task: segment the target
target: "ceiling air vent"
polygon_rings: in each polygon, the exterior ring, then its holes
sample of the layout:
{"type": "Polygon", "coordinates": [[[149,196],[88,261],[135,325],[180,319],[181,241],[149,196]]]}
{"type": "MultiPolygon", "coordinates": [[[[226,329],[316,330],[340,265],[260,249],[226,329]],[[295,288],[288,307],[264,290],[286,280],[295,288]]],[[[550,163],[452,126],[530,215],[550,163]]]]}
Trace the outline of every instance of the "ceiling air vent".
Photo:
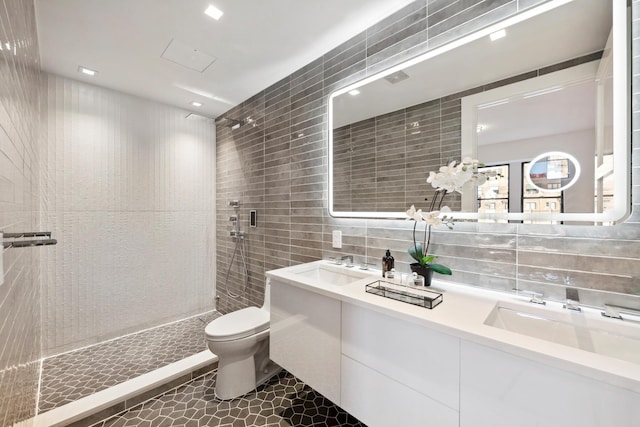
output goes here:
{"type": "Polygon", "coordinates": [[[385,81],[386,80],[392,84],[395,84],[409,78],[409,75],[408,75],[402,71],[398,71],[385,77],[385,81]]]}

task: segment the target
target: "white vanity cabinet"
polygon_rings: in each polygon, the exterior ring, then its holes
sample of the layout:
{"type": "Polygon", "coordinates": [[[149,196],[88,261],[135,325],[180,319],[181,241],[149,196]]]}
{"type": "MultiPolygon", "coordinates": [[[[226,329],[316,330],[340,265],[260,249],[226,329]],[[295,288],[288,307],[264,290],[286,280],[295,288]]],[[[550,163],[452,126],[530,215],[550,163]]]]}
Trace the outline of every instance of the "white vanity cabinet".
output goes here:
{"type": "Polygon", "coordinates": [[[271,359],[370,427],[406,426],[469,427],[555,427],[576,426],[587,427],[640,426],[640,370],[636,364],[574,349],[519,335],[481,324],[498,302],[449,291],[445,302],[432,311],[420,309],[393,300],[365,294],[363,289],[366,282],[332,287],[306,284],[299,277],[305,277],[310,266],[299,266],[298,276],[271,273],[271,359]]]}
{"type": "Polygon", "coordinates": [[[342,396],[341,407],[371,427],[382,426],[425,426],[430,425],[442,427],[458,426],[459,392],[459,339],[427,329],[418,325],[350,304],[342,303],[342,396]]]}
{"type": "Polygon", "coordinates": [[[270,358],[274,361],[336,404],[340,405],[340,350],[341,346],[340,331],[341,304],[340,300],[304,290],[272,279],[271,285],[270,358]]]}
{"type": "Polygon", "coordinates": [[[461,350],[461,372],[460,427],[536,427],[540,426],[551,427],[579,426],[584,427],[640,426],[640,394],[585,377],[463,340],[461,350]]]}

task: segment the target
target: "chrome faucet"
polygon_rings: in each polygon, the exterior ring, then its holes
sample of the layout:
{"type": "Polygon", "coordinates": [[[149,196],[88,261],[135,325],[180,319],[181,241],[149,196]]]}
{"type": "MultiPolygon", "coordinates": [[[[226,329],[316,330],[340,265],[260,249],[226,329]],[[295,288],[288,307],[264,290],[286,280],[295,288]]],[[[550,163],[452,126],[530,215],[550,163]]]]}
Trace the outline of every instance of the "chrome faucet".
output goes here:
{"type": "Polygon", "coordinates": [[[516,291],[529,296],[531,297],[530,302],[533,303],[542,305],[546,305],[546,301],[544,301],[542,292],[531,291],[527,290],[521,290],[515,289],[516,291]]]}
{"type": "Polygon", "coordinates": [[[564,308],[580,312],[581,311],[580,304],[578,289],[569,287],[566,287],[566,302],[564,308]]]}
{"type": "Polygon", "coordinates": [[[634,316],[640,316],[640,310],[635,309],[633,308],[618,306],[610,304],[605,304],[604,306],[605,310],[601,314],[606,317],[618,319],[623,320],[622,314],[628,314],[634,316]]]}
{"type": "Polygon", "coordinates": [[[353,267],[353,255],[346,255],[340,258],[341,261],[347,261],[346,266],[347,267],[353,267]]]}

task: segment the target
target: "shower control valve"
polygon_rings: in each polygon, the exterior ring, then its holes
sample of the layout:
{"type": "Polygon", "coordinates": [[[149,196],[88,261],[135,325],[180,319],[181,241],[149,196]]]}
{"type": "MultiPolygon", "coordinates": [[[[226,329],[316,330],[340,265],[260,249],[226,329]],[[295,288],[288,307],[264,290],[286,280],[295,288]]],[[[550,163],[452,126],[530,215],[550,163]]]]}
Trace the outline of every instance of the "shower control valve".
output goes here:
{"type": "Polygon", "coordinates": [[[245,237],[245,233],[240,231],[232,230],[230,232],[230,237],[235,238],[239,238],[243,239],[245,237]]]}

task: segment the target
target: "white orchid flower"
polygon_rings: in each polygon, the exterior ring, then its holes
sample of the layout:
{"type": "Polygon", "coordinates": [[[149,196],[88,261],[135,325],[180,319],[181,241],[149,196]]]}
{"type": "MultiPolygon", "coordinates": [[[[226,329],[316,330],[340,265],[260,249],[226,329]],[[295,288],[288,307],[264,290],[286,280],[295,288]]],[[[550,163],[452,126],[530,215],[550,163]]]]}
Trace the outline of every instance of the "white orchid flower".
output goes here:
{"type": "Polygon", "coordinates": [[[431,225],[439,225],[440,219],[439,220],[440,211],[435,211],[428,212],[423,215],[423,217],[424,221],[431,225]]]}
{"type": "Polygon", "coordinates": [[[411,219],[419,222],[420,221],[424,221],[424,217],[421,209],[417,210],[416,210],[414,205],[412,205],[410,209],[406,212],[408,219],[411,219]]]}
{"type": "Polygon", "coordinates": [[[424,214],[423,217],[427,224],[432,224],[438,220],[438,216],[440,215],[440,211],[432,211],[424,214]]]}

